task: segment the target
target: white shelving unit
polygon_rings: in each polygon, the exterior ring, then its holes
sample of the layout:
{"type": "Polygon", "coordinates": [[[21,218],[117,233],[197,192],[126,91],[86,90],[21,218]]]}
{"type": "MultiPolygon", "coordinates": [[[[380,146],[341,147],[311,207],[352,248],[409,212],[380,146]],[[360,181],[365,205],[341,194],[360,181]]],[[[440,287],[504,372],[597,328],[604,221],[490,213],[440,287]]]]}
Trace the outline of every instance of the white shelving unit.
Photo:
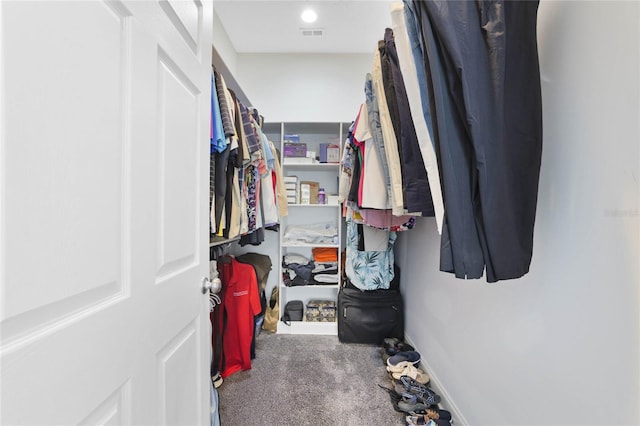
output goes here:
{"type": "MultiPolygon", "coordinates": [[[[282,317],[286,303],[291,300],[301,300],[305,307],[309,300],[317,299],[337,301],[339,284],[331,285],[285,286],[282,280],[283,273],[282,260],[284,255],[294,253],[312,259],[312,247],[335,247],[338,252],[338,275],[341,276],[340,258],[343,245],[343,221],[341,215],[341,205],[337,204],[289,204],[289,214],[281,222],[278,267],[278,276],[280,288],[280,316],[282,317]],[[307,225],[316,223],[332,223],[338,230],[338,244],[285,244],[282,240],[288,225],[307,225]]],[[[293,134],[299,135],[301,143],[306,143],[308,151],[315,151],[319,156],[319,144],[330,143],[340,146],[340,153],[342,153],[343,142],[347,135],[350,123],[336,123],[266,123],[263,127],[272,141],[280,140],[281,162],[284,176],[297,176],[298,182],[305,181],[318,182],[320,187],[325,189],[327,199],[338,193],[339,163],[288,164],[283,156],[284,135],[293,134]]],[[[337,322],[308,322],[304,320],[299,322],[291,322],[289,326],[279,320],[277,332],[283,334],[300,334],[337,335],[337,322]]]]}

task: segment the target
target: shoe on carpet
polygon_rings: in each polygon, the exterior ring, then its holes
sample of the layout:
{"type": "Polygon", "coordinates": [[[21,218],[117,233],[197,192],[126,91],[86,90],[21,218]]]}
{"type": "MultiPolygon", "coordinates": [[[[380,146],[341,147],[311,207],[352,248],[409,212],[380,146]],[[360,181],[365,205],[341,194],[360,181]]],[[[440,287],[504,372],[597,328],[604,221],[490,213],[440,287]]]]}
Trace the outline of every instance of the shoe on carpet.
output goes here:
{"type": "Polygon", "coordinates": [[[387,369],[391,374],[393,378],[400,381],[402,376],[407,376],[413,379],[422,385],[426,384],[430,381],[430,377],[424,372],[421,369],[417,368],[407,361],[404,361],[393,367],[387,367],[387,369]],[[402,370],[398,371],[401,365],[402,365],[402,370]]]}
{"type": "Polygon", "coordinates": [[[214,387],[217,388],[218,388],[222,385],[223,381],[223,379],[220,375],[219,372],[214,373],[211,378],[214,387]]]}
{"type": "Polygon", "coordinates": [[[416,400],[412,402],[409,400],[403,399],[394,404],[394,408],[397,411],[403,412],[408,414],[417,410],[423,410],[429,408],[430,406],[416,400]]]}
{"type": "Polygon", "coordinates": [[[389,347],[394,347],[400,343],[402,342],[397,338],[393,337],[383,338],[383,346],[385,349],[389,347]]]}
{"type": "Polygon", "coordinates": [[[399,352],[392,356],[387,359],[387,366],[395,366],[402,362],[409,362],[414,365],[420,362],[421,358],[419,352],[415,351],[408,351],[404,352],[399,352]]]}
{"type": "Polygon", "coordinates": [[[425,405],[425,407],[417,407],[413,410],[409,411],[425,410],[433,406],[437,406],[441,400],[440,396],[433,391],[427,388],[426,392],[420,394],[404,393],[402,395],[402,401],[405,401],[407,406],[409,405],[421,403],[425,405]]]}
{"type": "Polygon", "coordinates": [[[398,373],[404,371],[404,369],[410,366],[413,367],[414,365],[409,361],[401,361],[393,365],[391,365],[387,364],[387,371],[391,372],[392,373],[398,373]]]}
{"type": "Polygon", "coordinates": [[[426,418],[422,416],[415,416],[409,415],[405,417],[405,424],[408,426],[416,425],[437,426],[437,425],[433,420],[426,418]]]}
{"type": "Polygon", "coordinates": [[[434,407],[423,410],[418,410],[409,414],[416,415],[421,415],[426,416],[430,419],[437,420],[443,420],[451,422],[452,418],[451,414],[449,411],[441,409],[434,407]]]}
{"type": "Polygon", "coordinates": [[[436,426],[436,423],[431,420],[426,421],[421,417],[410,416],[406,416],[405,420],[405,424],[408,426],[417,425],[421,425],[436,426]]]}
{"type": "Polygon", "coordinates": [[[394,390],[400,395],[403,393],[409,393],[418,394],[425,393],[430,390],[426,384],[421,384],[407,376],[401,376],[399,381],[394,380],[394,390]]]}
{"type": "Polygon", "coordinates": [[[405,421],[406,425],[418,425],[441,426],[450,426],[451,422],[446,420],[436,419],[431,419],[425,416],[419,415],[415,416],[413,415],[409,415],[405,417],[405,421]]]}
{"type": "Polygon", "coordinates": [[[396,338],[385,338],[383,341],[383,353],[390,355],[394,355],[400,352],[413,351],[414,349],[412,346],[396,338]]]}
{"type": "Polygon", "coordinates": [[[391,402],[396,403],[402,399],[402,393],[398,393],[397,390],[391,389],[386,387],[379,384],[378,385],[378,386],[386,391],[390,396],[391,402]]]}

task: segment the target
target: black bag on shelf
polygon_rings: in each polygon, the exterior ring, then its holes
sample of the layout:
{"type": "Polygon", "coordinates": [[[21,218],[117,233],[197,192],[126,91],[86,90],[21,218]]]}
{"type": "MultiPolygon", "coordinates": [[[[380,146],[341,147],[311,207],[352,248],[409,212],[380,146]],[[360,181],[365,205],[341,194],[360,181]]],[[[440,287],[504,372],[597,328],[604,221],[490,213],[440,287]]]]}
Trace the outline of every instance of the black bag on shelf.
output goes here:
{"type": "Polygon", "coordinates": [[[383,289],[363,291],[352,285],[347,278],[345,284],[338,293],[338,339],[344,343],[360,343],[382,345],[384,338],[394,337],[404,341],[404,323],[403,300],[399,288],[399,278],[400,272],[398,267],[394,265],[395,273],[395,278],[390,284],[390,289],[383,289]]]}
{"type": "Polygon", "coordinates": [[[303,321],[303,314],[304,306],[302,300],[291,300],[286,303],[282,320],[285,324],[290,325],[291,321],[303,321]]]}

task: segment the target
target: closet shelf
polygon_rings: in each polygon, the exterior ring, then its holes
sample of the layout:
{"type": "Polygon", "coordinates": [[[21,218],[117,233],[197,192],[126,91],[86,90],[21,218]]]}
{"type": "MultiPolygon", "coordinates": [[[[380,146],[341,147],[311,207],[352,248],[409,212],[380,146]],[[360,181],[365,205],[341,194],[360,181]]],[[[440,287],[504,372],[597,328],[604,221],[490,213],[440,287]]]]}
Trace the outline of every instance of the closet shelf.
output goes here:
{"type": "MultiPolygon", "coordinates": [[[[341,257],[344,238],[343,231],[342,205],[338,202],[340,162],[321,163],[308,157],[285,157],[285,143],[300,144],[296,150],[296,154],[301,155],[303,150],[312,157],[336,161],[335,152],[328,152],[328,144],[337,146],[340,154],[351,123],[343,122],[286,122],[267,125],[271,131],[269,136],[280,141],[280,162],[284,178],[287,197],[292,203],[288,205],[288,215],[282,219],[279,246],[278,276],[279,280],[279,303],[281,311],[290,300],[301,300],[305,306],[313,300],[336,301],[340,287],[338,282],[315,284],[287,287],[283,278],[286,269],[281,260],[289,254],[296,254],[310,260],[321,254],[313,249],[322,248],[331,253],[337,251],[338,268],[337,275],[341,277],[342,267],[341,257]],[[325,224],[335,228],[335,238],[328,238],[329,232],[307,234],[297,230],[291,234],[287,234],[288,226],[295,226],[304,229],[306,224],[311,230],[314,224],[325,224]],[[327,204],[301,204],[301,200],[315,200],[322,187],[327,204]],[[303,182],[309,183],[309,191],[301,186],[303,182]],[[324,241],[325,244],[308,242],[309,240],[324,241]]],[[[290,326],[281,321],[277,325],[277,334],[288,334],[337,335],[337,322],[292,322],[290,326]]]]}
{"type": "Polygon", "coordinates": [[[286,248],[307,247],[313,248],[314,247],[335,248],[340,248],[340,244],[291,244],[283,243],[281,247],[286,248]]]}
{"type": "Polygon", "coordinates": [[[216,247],[221,245],[233,243],[234,242],[240,240],[240,236],[231,239],[217,236],[212,236],[214,237],[210,237],[210,243],[209,247],[216,247]]]}
{"type": "Polygon", "coordinates": [[[321,284],[315,285],[303,285],[291,286],[287,286],[283,284],[280,284],[281,288],[302,288],[309,289],[307,288],[320,289],[324,288],[329,289],[338,289],[340,285],[336,284],[329,284],[325,285],[321,284]]]}
{"type": "Polygon", "coordinates": [[[284,167],[288,170],[323,170],[321,169],[329,170],[336,169],[341,165],[338,163],[317,163],[305,164],[287,163],[285,159],[282,165],[284,167]]]}
{"type": "Polygon", "coordinates": [[[329,207],[333,208],[338,207],[341,205],[339,204],[297,204],[291,203],[286,205],[289,207],[304,207],[321,208],[325,208],[329,207]]]}

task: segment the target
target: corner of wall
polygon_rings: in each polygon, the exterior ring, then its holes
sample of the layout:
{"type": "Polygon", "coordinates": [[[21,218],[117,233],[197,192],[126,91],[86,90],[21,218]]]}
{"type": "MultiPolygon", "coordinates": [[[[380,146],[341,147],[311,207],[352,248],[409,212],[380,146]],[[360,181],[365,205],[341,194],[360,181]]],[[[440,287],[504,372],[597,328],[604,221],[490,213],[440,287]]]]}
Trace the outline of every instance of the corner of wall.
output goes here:
{"type": "MultiPolygon", "coordinates": [[[[430,379],[429,384],[430,388],[434,390],[441,398],[440,407],[450,412],[453,420],[456,426],[468,426],[469,423],[449,393],[444,385],[426,359],[423,356],[420,362],[420,368],[428,374],[430,379]]],[[[415,348],[420,354],[424,353],[420,349],[409,336],[405,335],[405,341],[415,348]]]]}

